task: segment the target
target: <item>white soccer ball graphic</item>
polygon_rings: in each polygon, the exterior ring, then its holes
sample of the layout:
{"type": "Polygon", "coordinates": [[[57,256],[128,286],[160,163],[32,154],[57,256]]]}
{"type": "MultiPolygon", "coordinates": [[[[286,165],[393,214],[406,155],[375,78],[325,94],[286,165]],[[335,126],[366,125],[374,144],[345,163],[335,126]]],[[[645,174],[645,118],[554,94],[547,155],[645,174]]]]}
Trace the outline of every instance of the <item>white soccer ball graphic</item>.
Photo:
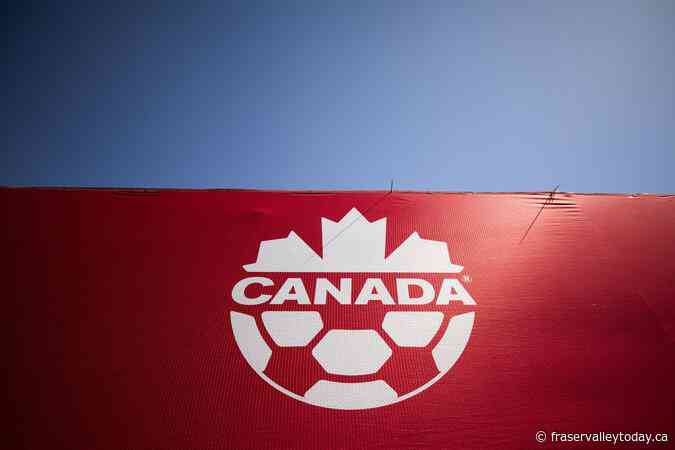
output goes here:
{"type": "Polygon", "coordinates": [[[248,278],[237,284],[232,291],[234,302],[250,307],[231,311],[230,318],[235,340],[243,356],[258,375],[277,390],[299,401],[318,406],[337,409],[363,409],[380,407],[407,399],[421,392],[439,380],[456,362],[466,347],[473,327],[475,311],[452,315],[441,307],[419,308],[414,305],[428,305],[434,296],[437,305],[446,305],[460,294],[465,298],[464,304],[475,305],[469,294],[458,284],[441,288],[437,298],[430,284],[419,279],[423,295],[412,298],[406,288],[411,279],[397,280],[398,306],[379,279],[368,278],[360,293],[351,292],[351,280],[329,281],[319,275],[345,273],[459,273],[464,268],[450,263],[446,243],[422,239],[415,233],[384,259],[385,219],[369,223],[355,208],[339,222],[322,219],[324,256],[320,257],[292,231],[287,238],[261,242],[257,262],[243,266],[250,273],[305,273],[316,281],[313,303],[300,278],[289,279],[276,293],[251,298],[246,295],[246,287],[254,283],[270,286],[272,281],[264,276],[248,278]],[[346,308],[360,308],[362,320],[349,324],[334,320],[346,308]],[[305,383],[294,382],[293,377],[305,377],[305,383]],[[400,379],[406,378],[406,387],[402,389],[400,379]],[[377,305],[366,305],[374,300],[377,305]]]}

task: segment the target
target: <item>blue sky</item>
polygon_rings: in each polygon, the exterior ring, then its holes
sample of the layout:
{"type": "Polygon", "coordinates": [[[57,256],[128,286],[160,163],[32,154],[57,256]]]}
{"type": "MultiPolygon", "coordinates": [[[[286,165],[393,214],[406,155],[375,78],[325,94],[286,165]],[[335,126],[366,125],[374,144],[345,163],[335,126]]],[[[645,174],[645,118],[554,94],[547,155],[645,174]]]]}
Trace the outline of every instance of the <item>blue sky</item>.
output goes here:
{"type": "Polygon", "coordinates": [[[39,6],[24,4],[7,11],[2,115],[5,141],[0,159],[0,185],[31,185],[317,189],[385,189],[393,178],[398,189],[458,191],[508,191],[560,189],[581,192],[675,192],[675,61],[675,5],[672,1],[448,2],[272,2],[156,3],[152,6],[97,6],[82,4],[39,6]]]}

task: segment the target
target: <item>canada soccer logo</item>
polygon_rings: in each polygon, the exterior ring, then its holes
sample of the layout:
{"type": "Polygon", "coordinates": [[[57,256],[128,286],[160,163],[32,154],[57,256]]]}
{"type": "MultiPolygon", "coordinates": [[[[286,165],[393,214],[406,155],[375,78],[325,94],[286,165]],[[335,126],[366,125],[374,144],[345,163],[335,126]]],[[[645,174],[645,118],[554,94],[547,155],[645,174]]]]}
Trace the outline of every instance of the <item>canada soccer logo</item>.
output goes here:
{"type": "Polygon", "coordinates": [[[292,230],[286,238],[261,241],[256,261],[242,267],[253,276],[241,279],[232,287],[231,296],[234,305],[230,317],[234,338],[243,356],[258,375],[277,390],[297,400],[322,407],[340,409],[361,409],[374,408],[402,401],[420,393],[443,377],[457,361],[467,345],[473,326],[475,301],[457,277],[463,270],[462,266],[451,263],[446,242],[425,239],[414,233],[385,258],[386,217],[370,223],[357,209],[352,209],[338,223],[322,217],[322,256],[318,255],[292,230]]]}

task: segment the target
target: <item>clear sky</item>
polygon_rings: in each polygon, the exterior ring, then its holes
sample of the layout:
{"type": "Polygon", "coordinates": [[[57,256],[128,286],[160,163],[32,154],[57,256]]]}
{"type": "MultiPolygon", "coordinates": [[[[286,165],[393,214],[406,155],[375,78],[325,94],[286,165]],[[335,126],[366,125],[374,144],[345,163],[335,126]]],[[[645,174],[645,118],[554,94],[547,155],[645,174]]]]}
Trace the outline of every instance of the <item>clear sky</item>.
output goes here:
{"type": "Polygon", "coordinates": [[[28,185],[270,188],[279,189],[386,189],[392,177],[398,189],[465,191],[561,190],[583,192],[675,192],[675,1],[417,1],[250,2],[141,2],[101,7],[98,2],[40,7],[25,3],[6,11],[2,114],[4,143],[0,157],[0,185],[28,185]]]}

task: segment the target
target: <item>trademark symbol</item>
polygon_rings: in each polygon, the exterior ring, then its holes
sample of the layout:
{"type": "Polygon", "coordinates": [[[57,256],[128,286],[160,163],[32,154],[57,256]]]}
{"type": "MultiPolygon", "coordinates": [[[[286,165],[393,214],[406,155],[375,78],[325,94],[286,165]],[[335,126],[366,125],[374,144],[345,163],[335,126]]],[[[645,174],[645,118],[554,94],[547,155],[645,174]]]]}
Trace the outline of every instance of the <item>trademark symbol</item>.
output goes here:
{"type": "Polygon", "coordinates": [[[472,277],[470,275],[466,274],[462,276],[462,280],[466,283],[471,283],[472,281],[472,277]]]}

